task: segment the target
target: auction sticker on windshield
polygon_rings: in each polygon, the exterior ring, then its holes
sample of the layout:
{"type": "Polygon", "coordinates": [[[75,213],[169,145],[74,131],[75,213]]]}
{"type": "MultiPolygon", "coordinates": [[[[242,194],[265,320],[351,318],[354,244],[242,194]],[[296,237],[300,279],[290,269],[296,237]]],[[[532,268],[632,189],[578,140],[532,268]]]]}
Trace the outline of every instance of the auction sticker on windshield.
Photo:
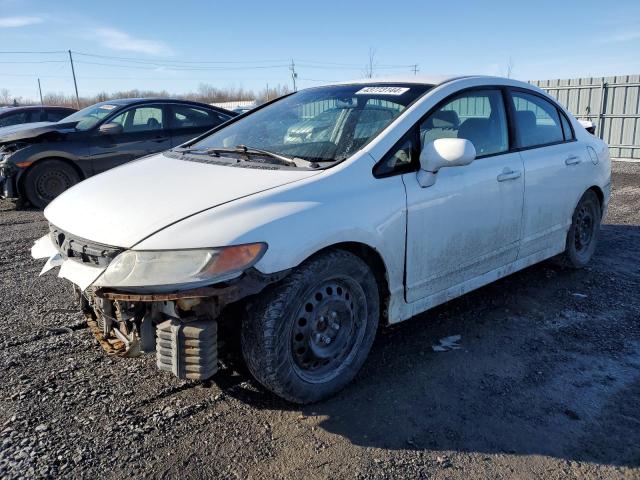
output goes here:
{"type": "Polygon", "coordinates": [[[366,94],[391,95],[401,95],[410,90],[406,87],[391,87],[393,86],[386,87],[380,86],[378,87],[366,87],[354,93],[357,95],[366,94]]]}
{"type": "Polygon", "coordinates": [[[112,110],[116,108],[116,105],[110,105],[106,104],[108,105],[102,105],[98,107],[101,109],[108,110],[112,110]]]}

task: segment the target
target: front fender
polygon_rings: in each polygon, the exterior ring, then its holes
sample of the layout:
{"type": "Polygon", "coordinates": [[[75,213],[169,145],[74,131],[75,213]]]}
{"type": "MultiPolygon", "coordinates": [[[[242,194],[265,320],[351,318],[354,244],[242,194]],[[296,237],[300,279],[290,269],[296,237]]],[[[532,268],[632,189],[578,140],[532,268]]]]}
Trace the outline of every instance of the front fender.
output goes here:
{"type": "Polygon", "coordinates": [[[88,149],[83,146],[77,145],[69,148],[65,148],[65,144],[57,144],[53,142],[44,142],[29,145],[17,151],[9,157],[11,162],[16,165],[22,163],[28,163],[31,165],[36,162],[46,158],[59,158],[74,162],[81,158],[85,157],[88,153],[88,149]]]}

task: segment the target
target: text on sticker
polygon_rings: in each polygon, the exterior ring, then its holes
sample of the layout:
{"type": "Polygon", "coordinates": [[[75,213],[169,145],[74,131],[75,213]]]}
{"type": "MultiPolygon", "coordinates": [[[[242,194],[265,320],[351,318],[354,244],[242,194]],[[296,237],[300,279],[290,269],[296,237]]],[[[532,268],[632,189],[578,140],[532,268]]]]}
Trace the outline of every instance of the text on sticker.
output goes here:
{"type": "Polygon", "coordinates": [[[406,87],[383,86],[378,87],[365,87],[355,93],[356,95],[361,94],[368,94],[391,95],[402,95],[410,89],[406,87]]]}

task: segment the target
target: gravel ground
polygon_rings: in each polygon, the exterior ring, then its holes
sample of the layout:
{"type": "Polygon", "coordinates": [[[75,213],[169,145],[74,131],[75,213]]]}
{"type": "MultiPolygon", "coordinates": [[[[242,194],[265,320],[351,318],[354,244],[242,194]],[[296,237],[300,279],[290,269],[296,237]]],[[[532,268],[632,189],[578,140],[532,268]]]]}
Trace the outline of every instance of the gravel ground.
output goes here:
{"type": "Polygon", "coordinates": [[[612,203],[601,233],[601,243],[591,266],[581,271],[563,270],[546,261],[380,333],[367,363],[355,383],[331,400],[305,408],[294,407],[269,394],[243,373],[222,370],[212,382],[185,382],[155,371],[154,358],[126,359],[107,357],[94,342],[79,313],[57,313],[41,318],[51,308],[74,308],[67,283],[53,276],[37,277],[42,264],[29,258],[29,245],[47,230],[41,212],[15,209],[11,202],[0,201],[0,432],[0,477],[128,477],[313,478],[640,478],[640,164],[615,163],[612,203]],[[461,334],[461,349],[437,354],[430,348],[444,336],[461,334]]]}

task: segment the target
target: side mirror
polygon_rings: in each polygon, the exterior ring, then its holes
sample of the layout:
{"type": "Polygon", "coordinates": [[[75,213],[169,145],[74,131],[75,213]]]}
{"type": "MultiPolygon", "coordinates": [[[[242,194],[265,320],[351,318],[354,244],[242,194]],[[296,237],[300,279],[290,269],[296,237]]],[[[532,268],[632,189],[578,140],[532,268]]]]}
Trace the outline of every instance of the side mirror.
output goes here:
{"type": "Polygon", "coordinates": [[[420,164],[420,170],[418,173],[418,182],[423,187],[427,187],[433,185],[436,179],[436,175],[440,168],[468,165],[476,158],[476,150],[472,143],[466,139],[450,138],[441,138],[428,143],[423,148],[419,158],[420,164]]]}
{"type": "Polygon", "coordinates": [[[123,132],[123,128],[121,124],[117,123],[106,123],[102,125],[101,125],[98,130],[101,135],[117,135],[122,133],[123,132]]]}
{"type": "Polygon", "coordinates": [[[587,120],[578,120],[581,125],[590,133],[593,135],[595,135],[596,128],[596,124],[594,122],[587,120]]]}

